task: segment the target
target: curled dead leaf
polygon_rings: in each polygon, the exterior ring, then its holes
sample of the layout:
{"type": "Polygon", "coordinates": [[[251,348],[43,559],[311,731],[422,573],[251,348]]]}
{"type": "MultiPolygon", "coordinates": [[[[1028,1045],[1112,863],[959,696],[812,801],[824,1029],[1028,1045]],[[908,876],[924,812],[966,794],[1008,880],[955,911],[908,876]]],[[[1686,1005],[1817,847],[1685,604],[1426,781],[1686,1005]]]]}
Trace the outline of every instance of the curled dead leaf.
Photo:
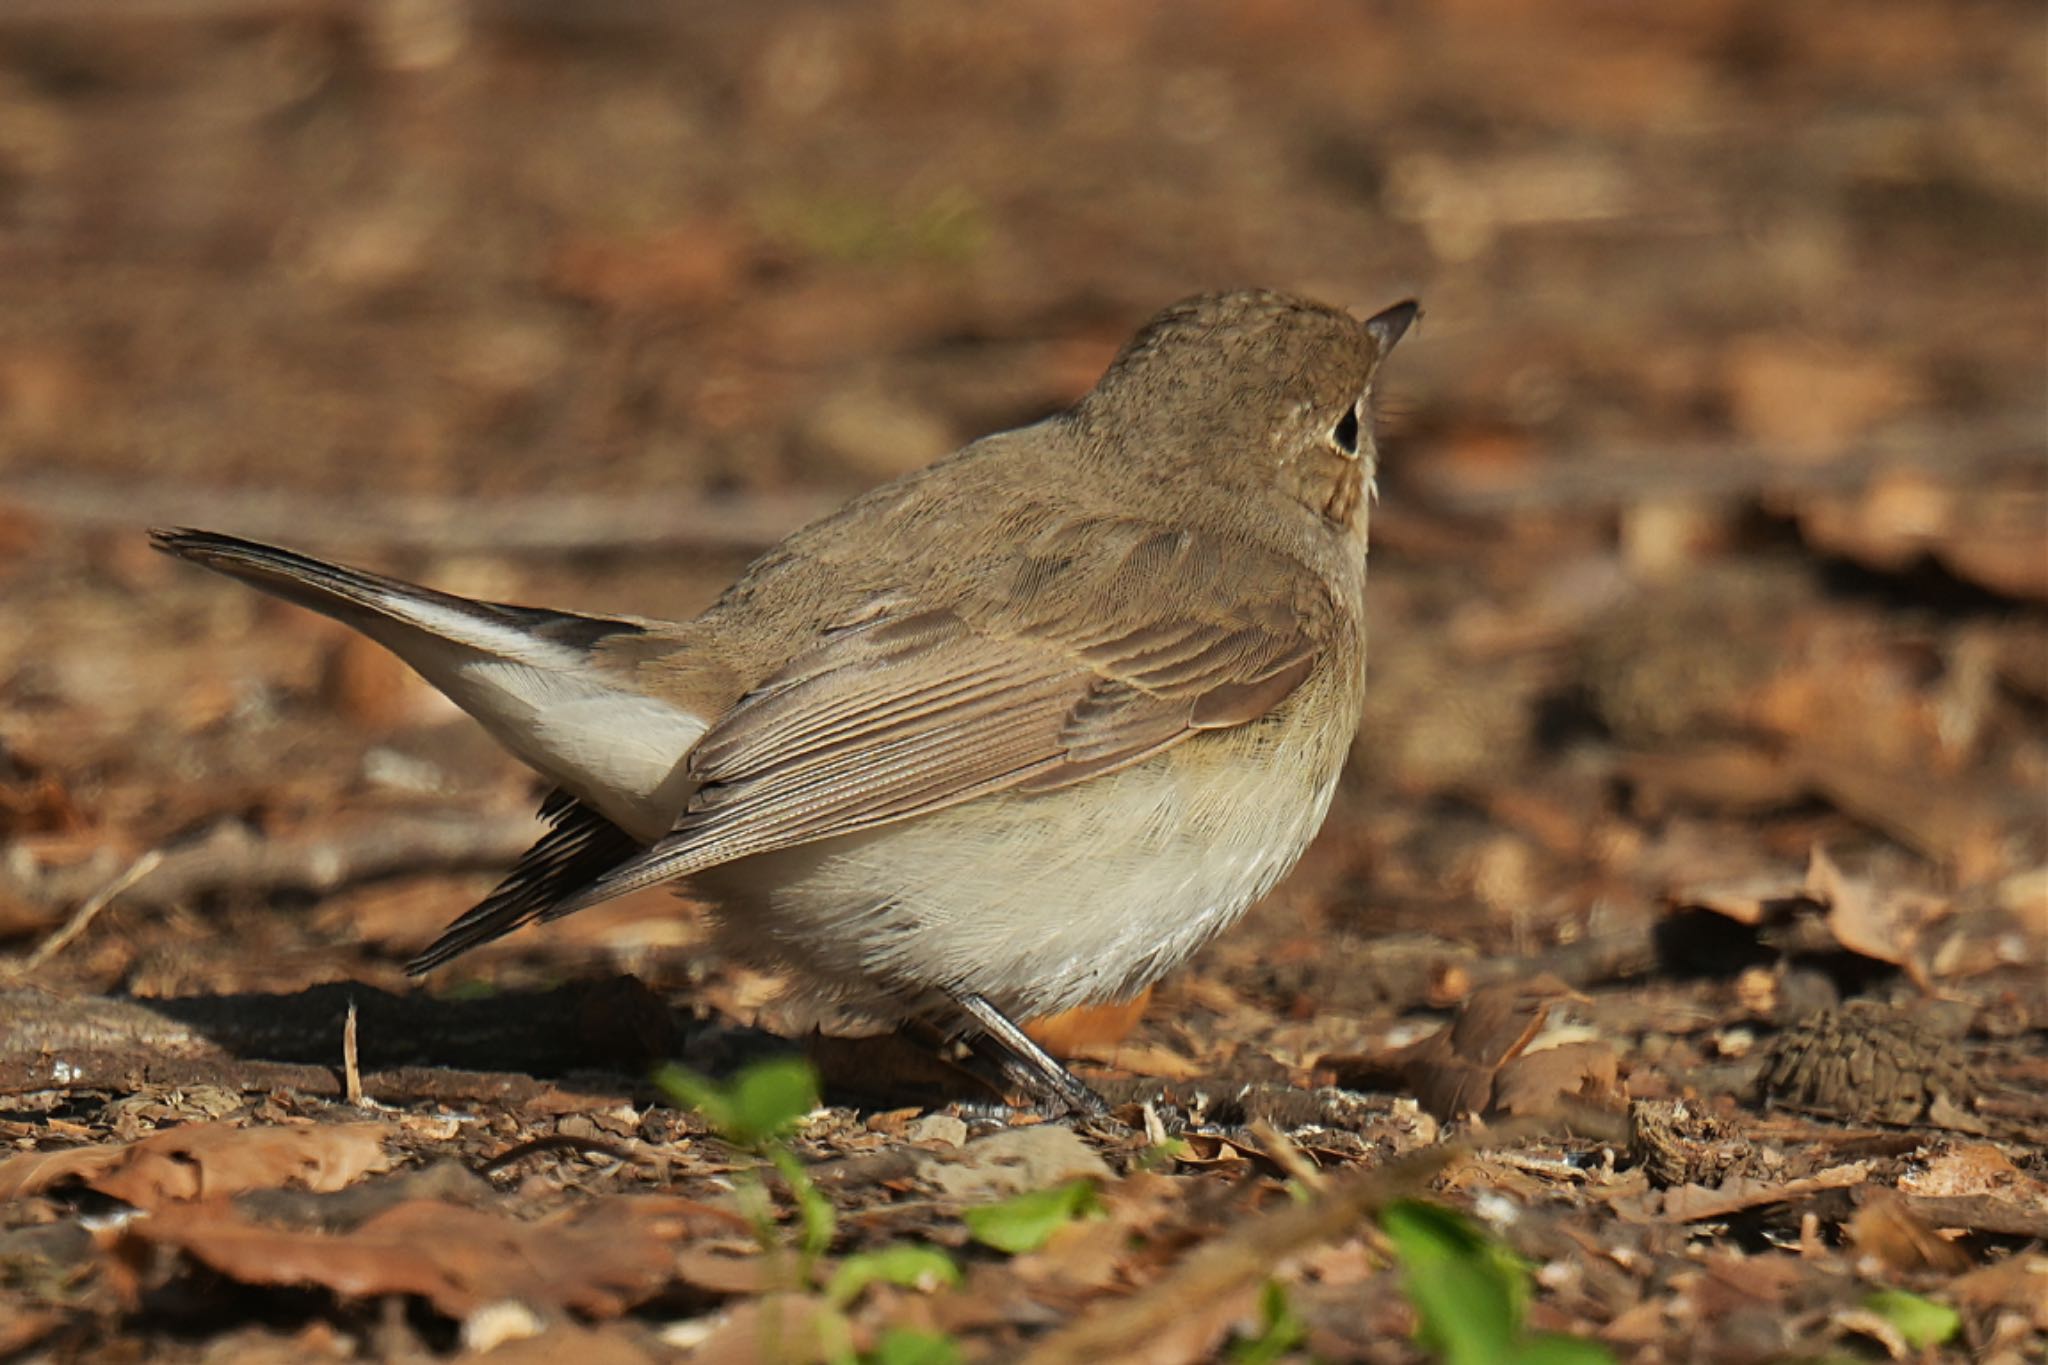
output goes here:
{"type": "Polygon", "coordinates": [[[1903,968],[1925,987],[1925,974],[1915,950],[1927,928],[1950,912],[1947,899],[1905,888],[1879,887],[1867,879],[1848,877],[1818,844],[1813,850],[1806,880],[1806,893],[1828,907],[1826,922],[1835,938],[1846,950],[1903,968]]]}
{"type": "Polygon", "coordinates": [[[1874,1187],[1843,1229],[1860,1254],[1874,1258],[1891,1271],[1909,1273],[1930,1270],[1953,1275],[1969,1268],[1973,1261],[1963,1248],[1941,1236],[1938,1230],[1915,1215],[1894,1191],[1874,1187]]]}
{"type": "Polygon", "coordinates": [[[433,1200],[413,1200],[393,1207],[344,1233],[279,1228],[251,1221],[224,1200],[172,1205],[127,1225],[115,1246],[117,1256],[153,1245],[178,1250],[229,1278],[251,1285],[313,1285],[352,1299],[399,1293],[420,1297],[449,1317],[464,1318],[490,1302],[513,1300],[538,1309],[568,1309],[599,1316],[617,1315],[655,1293],[674,1278],[674,1246],[690,1235],[701,1211],[692,1201],[656,1196],[621,1196],[593,1202],[558,1218],[529,1223],[433,1200]]]}
{"type": "Polygon", "coordinates": [[[1503,1066],[1493,1086],[1492,1112],[1517,1117],[1550,1115],[1565,1111],[1570,1100],[1598,1103],[1611,1102],[1618,1092],[1618,1056],[1613,1046],[1603,1040],[1587,1040],[1526,1052],[1503,1066]]]}
{"type": "Polygon", "coordinates": [[[191,1200],[224,1198],[247,1191],[297,1185],[320,1193],[342,1189],[363,1175],[392,1165],[383,1145],[390,1130],[381,1123],[244,1126],[228,1123],[201,1123],[166,1129],[132,1143],[23,1154],[0,1163],[0,1199],[33,1194],[75,1179],[104,1194],[146,1210],[191,1200]]]}

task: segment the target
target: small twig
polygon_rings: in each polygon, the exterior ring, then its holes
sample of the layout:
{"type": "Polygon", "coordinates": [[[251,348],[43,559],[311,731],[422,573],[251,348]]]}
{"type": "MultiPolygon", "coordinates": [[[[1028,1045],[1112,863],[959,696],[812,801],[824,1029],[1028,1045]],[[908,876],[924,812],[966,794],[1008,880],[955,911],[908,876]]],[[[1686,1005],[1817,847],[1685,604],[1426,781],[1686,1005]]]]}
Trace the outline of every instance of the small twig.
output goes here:
{"type": "Polygon", "coordinates": [[[477,1175],[487,1177],[533,1155],[554,1151],[572,1151],[582,1155],[602,1155],[625,1163],[635,1159],[635,1154],[623,1146],[595,1139],[565,1134],[554,1134],[519,1143],[475,1167],[477,1175]]]}
{"type": "Polygon", "coordinates": [[[1270,1160],[1305,1190],[1313,1194],[1324,1194],[1327,1190],[1328,1182],[1324,1174],[1288,1136],[1265,1118],[1258,1118],[1249,1127],[1249,1131],[1261,1144],[1270,1160]]]}
{"type": "Polygon", "coordinates": [[[359,1063],[358,1042],[358,1011],[355,1001],[350,999],[345,1017],[342,1042],[345,1099],[350,1105],[360,1107],[365,1100],[359,1063]]]}
{"type": "Polygon", "coordinates": [[[164,860],[160,850],[150,850],[142,855],[98,891],[87,897],[67,922],[11,968],[9,975],[19,977],[33,973],[80,935],[113,900],[145,877],[164,860]]]}

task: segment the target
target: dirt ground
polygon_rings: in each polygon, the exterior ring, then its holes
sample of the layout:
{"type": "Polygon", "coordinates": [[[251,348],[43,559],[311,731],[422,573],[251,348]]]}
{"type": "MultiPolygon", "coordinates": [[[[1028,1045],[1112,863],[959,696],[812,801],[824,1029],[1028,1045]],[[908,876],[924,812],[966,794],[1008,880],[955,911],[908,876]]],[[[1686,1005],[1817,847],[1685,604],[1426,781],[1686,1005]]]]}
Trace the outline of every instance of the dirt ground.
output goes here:
{"type": "Polygon", "coordinates": [[[1529,1267],[1528,1322],[1639,1361],[2048,1360],[2048,11],[2014,0],[1103,4],[657,0],[9,0],[0,37],[0,1359],[250,1362],[488,1353],[491,1360],[904,1359],[909,1328],[971,1360],[1431,1359],[1374,1210],[1407,1193],[1461,1208],[1529,1267]],[[696,907],[656,892],[511,937],[415,985],[401,967],[532,840],[537,782],[408,673],[335,626],[149,553],[145,525],[191,524],[284,542],[476,596],[659,617],[693,613],[774,538],[858,490],[1074,399],[1145,316],[1190,291],[1249,283],[1295,289],[1367,312],[1413,294],[1427,314],[1386,370],[1367,711],[1335,812],[1296,875],[1141,1009],[1053,1020],[1046,1033],[1119,1108],[1111,1121],[1017,1124],[905,1043],[810,1033],[777,1003],[777,982],[713,954],[696,907]],[[720,1077],[795,1047],[816,1060],[829,1095],[791,1144],[838,1218],[820,1261],[792,1258],[801,1200],[770,1182],[782,1232],[750,1228],[742,1197],[753,1162],[648,1080],[666,1057],[720,1077]],[[971,1241],[961,1210],[1074,1177],[1092,1180],[1099,1213],[1016,1255],[971,1241]],[[945,1250],[962,1278],[833,1289],[830,1271],[902,1246],[945,1250]]]}

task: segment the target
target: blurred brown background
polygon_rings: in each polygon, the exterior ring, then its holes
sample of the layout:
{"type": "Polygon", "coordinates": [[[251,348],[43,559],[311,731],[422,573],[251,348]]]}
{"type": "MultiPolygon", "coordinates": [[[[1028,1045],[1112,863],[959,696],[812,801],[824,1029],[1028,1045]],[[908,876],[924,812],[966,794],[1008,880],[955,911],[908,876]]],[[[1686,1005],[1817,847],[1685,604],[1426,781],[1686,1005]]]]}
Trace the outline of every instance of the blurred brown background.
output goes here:
{"type": "MultiPolygon", "coordinates": [[[[0,1145],[45,1186],[168,1136],[180,1187],[232,1192],[219,1152],[280,1141],[276,1184],[319,1166],[325,1139],[396,1144],[404,1168],[307,1206],[308,1245],[234,1225],[241,1267],[177,1257],[175,1211],[126,1187],[0,1199],[0,1355],[224,1361],[443,1354],[469,1304],[515,1295],[604,1317],[659,1294],[605,1334],[557,1323],[524,1359],[669,1359],[715,1331],[734,1360],[773,1273],[689,1259],[689,1219],[655,1236],[535,1218],[662,1208],[621,1192],[729,1200],[733,1156],[643,1083],[654,1058],[724,1070],[792,1028],[769,980],[708,953],[694,909],[650,892],[494,944],[415,986],[400,967],[533,839],[537,782],[420,682],[341,628],[149,552],[144,526],[187,523],[282,542],[468,594],[609,613],[687,615],[803,519],[975,437],[1069,403],[1146,316],[1191,291],[1260,283],[1371,311],[1413,294],[1427,311],[1387,368],[1373,558],[1371,695],[1351,771],[1321,840],[1267,903],[1133,1010],[1058,1020],[1055,1040],[1106,1093],[1196,1124],[1175,1149],[1149,1127],[1023,1128],[1091,1162],[1111,1216],[1059,1257],[976,1254],[966,1289],[868,1294],[859,1323],[950,1322],[974,1359],[1005,1357],[1067,1316],[1142,1308],[1171,1270],[1293,1204],[1276,1177],[1381,1164],[1476,1116],[1549,1125],[1443,1171],[1439,1194],[1485,1213],[1539,1275],[1530,1324],[1596,1335],[1629,1360],[1934,1359],[1868,1292],[1900,1287],[1953,1306],[1949,1359],[2037,1359],[2048,1153],[2048,16],[2037,0],[1178,0],[960,5],[947,0],[0,0],[0,1145]],[[420,1177],[415,1236],[352,1260],[342,1200],[402,1198],[420,1177]],[[428,1311],[413,1270],[446,1262],[465,1290],[428,1311]],[[83,1228],[113,1196],[150,1212],[83,1228]],[[341,1018],[361,1004],[359,1078],[341,1018]]],[[[906,1199],[970,1124],[908,1109],[813,1116],[802,1155],[834,1164],[840,1254],[905,1237],[961,1245],[954,1205],[996,1197],[988,1184],[906,1199]]],[[[1318,1360],[1414,1360],[1416,1316],[1376,1240],[1258,1258],[1318,1360]]],[[[1164,1358],[1193,1359],[1261,1330],[1251,1299],[1202,1279],[1164,1358]]],[[[809,1042],[832,1084],[889,1083],[888,1047],[809,1042]]]]}
{"type": "MultiPolygon", "coordinates": [[[[337,628],[148,554],[141,527],[171,521],[276,539],[468,593],[609,612],[689,614],[774,536],[863,487],[1070,401],[1153,309],[1195,289],[1264,283],[1370,310],[1414,293],[1428,313],[1389,371],[1375,556],[1373,697],[1347,793],[1303,872],[1205,966],[1283,1018],[1321,1017],[1463,989],[1454,966],[1543,951],[1704,903],[1755,923],[1769,894],[1837,904],[1807,873],[1817,843],[1873,898],[1862,949],[1901,982],[1984,982],[2039,1023],[2048,734],[2048,16],[2034,3],[1316,3],[734,4],[640,0],[11,0],[0,21],[0,929],[26,945],[145,849],[213,852],[146,879],[49,970],[75,985],[153,993],[379,979],[476,893],[528,835],[533,783],[439,700],[337,628]]],[[[660,897],[516,939],[457,971],[549,976],[623,964],[662,984],[716,972],[689,951],[694,928],[660,897]]]]}

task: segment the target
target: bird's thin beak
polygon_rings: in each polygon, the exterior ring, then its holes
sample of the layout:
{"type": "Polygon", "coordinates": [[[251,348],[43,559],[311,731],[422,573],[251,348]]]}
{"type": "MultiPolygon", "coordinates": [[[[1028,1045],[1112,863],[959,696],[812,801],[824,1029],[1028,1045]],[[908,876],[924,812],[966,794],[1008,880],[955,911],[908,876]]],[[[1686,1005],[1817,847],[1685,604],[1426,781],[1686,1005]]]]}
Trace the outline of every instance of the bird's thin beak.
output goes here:
{"type": "Polygon", "coordinates": [[[1421,313],[1419,305],[1415,300],[1405,300],[1381,311],[1367,320],[1364,326],[1377,342],[1380,356],[1384,357],[1402,337],[1421,313]]]}

